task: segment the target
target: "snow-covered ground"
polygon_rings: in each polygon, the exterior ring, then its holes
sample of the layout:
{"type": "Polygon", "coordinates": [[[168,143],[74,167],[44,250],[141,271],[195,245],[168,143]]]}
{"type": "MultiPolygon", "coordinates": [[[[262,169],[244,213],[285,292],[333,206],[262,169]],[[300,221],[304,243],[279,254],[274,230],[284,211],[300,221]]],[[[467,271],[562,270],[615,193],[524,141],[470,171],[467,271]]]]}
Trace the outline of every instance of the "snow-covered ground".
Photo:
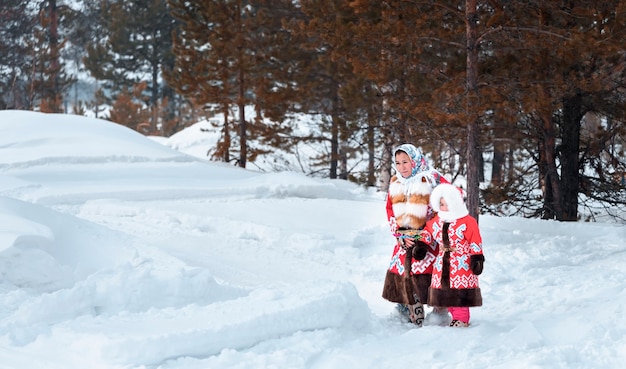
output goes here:
{"type": "Polygon", "coordinates": [[[342,181],[312,179],[293,172],[261,173],[213,163],[183,154],[118,125],[85,117],[13,111],[0,111],[0,367],[4,369],[48,369],[151,368],[174,369],[235,368],[323,369],[332,368],[622,368],[626,359],[626,229],[622,225],[594,223],[571,223],[485,216],[480,217],[486,261],[481,281],[484,307],[472,308],[472,327],[465,329],[430,325],[417,329],[396,316],[394,306],[379,297],[394,241],[385,222],[384,196],[342,181]]]}

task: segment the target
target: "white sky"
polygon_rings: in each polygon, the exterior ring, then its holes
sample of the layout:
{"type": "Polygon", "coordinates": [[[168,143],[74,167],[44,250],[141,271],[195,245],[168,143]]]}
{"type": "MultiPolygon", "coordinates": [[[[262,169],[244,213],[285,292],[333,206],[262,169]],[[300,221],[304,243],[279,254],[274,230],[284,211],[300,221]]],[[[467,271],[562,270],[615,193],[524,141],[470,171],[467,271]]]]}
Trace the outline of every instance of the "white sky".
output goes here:
{"type": "Polygon", "coordinates": [[[162,145],[114,123],[70,115],[46,115],[32,112],[0,111],[0,368],[7,369],[141,368],[145,369],[264,368],[324,369],[331,368],[622,368],[626,355],[626,278],[625,227],[599,223],[560,223],[535,219],[480,217],[486,261],[481,281],[484,306],[472,309],[472,327],[464,329],[428,325],[418,329],[403,321],[380,295],[394,240],[385,225],[384,194],[371,192],[346,182],[314,179],[292,172],[266,174],[208,162],[166,147],[186,147],[182,137],[197,141],[191,130],[162,145]]]}

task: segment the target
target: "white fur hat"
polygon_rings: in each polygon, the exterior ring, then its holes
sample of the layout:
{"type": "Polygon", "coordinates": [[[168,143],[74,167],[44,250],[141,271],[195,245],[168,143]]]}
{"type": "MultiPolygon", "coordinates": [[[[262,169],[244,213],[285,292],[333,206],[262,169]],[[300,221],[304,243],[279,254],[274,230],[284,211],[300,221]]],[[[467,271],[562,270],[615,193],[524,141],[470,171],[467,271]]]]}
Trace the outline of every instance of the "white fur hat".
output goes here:
{"type": "Polygon", "coordinates": [[[463,217],[469,214],[468,210],[464,202],[462,193],[460,189],[453,185],[445,183],[447,184],[441,184],[435,187],[432,192],[430,198],[430,204],[434,211],[438,212],[440,218],[446,222],[450,222],[463,217]],[[442,197],[444,199],[448,207],[448,211],[440,211],[440,201],[442,197]]]}

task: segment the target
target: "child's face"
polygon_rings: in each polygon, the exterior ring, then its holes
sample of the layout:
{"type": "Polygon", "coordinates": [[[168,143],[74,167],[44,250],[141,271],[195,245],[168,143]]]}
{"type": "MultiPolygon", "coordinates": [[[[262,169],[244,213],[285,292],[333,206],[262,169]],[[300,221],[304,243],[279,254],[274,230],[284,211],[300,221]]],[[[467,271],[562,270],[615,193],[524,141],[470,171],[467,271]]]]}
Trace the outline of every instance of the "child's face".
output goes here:
{"type": "Polygon", "coordinates": [[[395,165],[401,176],[408,179],[411,175],[412,171],[412,162],[410,158],[406,153],[402,151],[398,151],[395,156],[395,165]]]}
{"type": "Polygon", "coordinates": [[[440,200],[439,209],[441,211],[449,211],[448,208],[447,204],[445,200],[446,199],[441,198],[440,200]]]}

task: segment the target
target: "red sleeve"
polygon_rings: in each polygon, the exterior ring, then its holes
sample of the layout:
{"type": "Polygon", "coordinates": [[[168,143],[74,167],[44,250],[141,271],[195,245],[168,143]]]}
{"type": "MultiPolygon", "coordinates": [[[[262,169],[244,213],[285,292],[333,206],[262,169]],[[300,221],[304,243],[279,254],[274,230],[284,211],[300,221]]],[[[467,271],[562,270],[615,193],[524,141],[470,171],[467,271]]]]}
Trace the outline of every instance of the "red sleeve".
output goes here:
{"type": "Polygon", "coordinates": [[[429,220],[424,227],[420,232],[420,240],[425,243],[432,245],[434,244],[433,229],[432,227],[437,217],[436,215],[435,217],[429,220]]]}
{"type": "Polygon", "coordinates": [[[398,227],[396,221],[391,200],[389,194],[387,194],[386,206],[387,218],[391,233],[395,236],[396,236],[396,232],[398,227]]]}
{"type": "Polygon", "coordinates": [[[466,233],[470,248],[470,255],[478,254],[483,254],[482,245],[482,239],[478,225],[474,217],[468,216],[468,220],[467,222],[468,228],[466,233]]]}
{"type": "Polygon", "coordinates": [[[389,220],[393,217],[395,217],[393,210],[392,203],[390,198],[389,193],[387,194],[386,205],[387,219],[389,220]]]}

